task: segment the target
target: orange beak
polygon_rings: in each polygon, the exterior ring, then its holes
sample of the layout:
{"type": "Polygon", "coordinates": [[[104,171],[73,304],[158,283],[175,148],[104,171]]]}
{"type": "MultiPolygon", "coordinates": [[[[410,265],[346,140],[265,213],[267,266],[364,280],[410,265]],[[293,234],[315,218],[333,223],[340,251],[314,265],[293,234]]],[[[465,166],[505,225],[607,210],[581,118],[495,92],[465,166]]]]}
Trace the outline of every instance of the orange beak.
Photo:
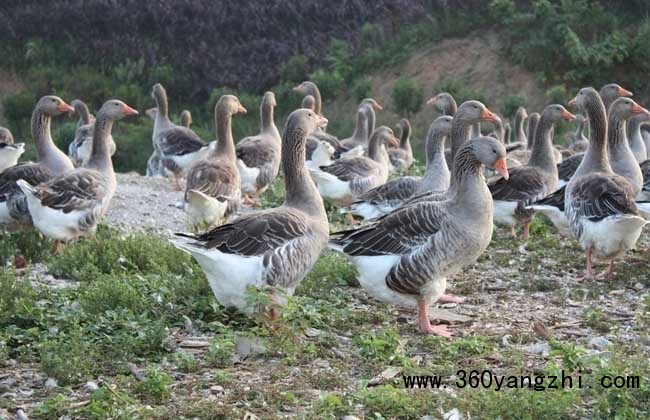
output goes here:
{"type": "Polygon", "coordinates": [[[635,114],[641,114],[643,113],[648,114],[650,113],[648,110],[641,106],[636,103],[634,103],[632,107],[632,113],[635,114]]]}
{"type": "Polygon", "coordinates": [[[566,110],[564,110],[562,114],[562,118],[566,121],[571,121],[576,119],[576,116],[568,111],[566,110]]]}
{"type": "Polygon", "coordinates": [[[294,91],[299,92],[301,88],[301,85],[298,85],[294,87],[293,90],[294,91]]]}
{"type": "Polygon", "coordinates": [[[395,136],[391,136],[389,139],[389,144],[392,146],[397,147],[399,146],[399,142],[397,138],[395,136]]]}
{"type": "Polygon", "coordinates": [[[125,104],[124,113],[124,115],[129,116],[134,115],[138,115],[139,113],[138,111],[129,106],[125,104]]]}
{"type": "Polygon", "coordinates": [[[494,168],[504,179],[508,180],[509,178],[509,174],[507,166],[506,157],[498,159],[495,163],[494,168]]]}
{"type": "Polygon", "coordinates": [[[632,92],[621,87],[619,87],[617,92],[619,96],[626,97],[632,97],[633,95],[633,93],[632,92]]]}
{"type": "Polygon", "coordinates": [[[323,127],[327,125],[328,123],[328,119],[322,116],[319,116],[319,121],[318,119],[317,126],[319,127],[323,127]]]}
{"type": "Polygon", "coordinates": [[[568,106],[574,107],[577,106],[577,98],[575,98],[571,99],[568,103],[568,106]]]}
{"type": "Polygon", "coordinates": [[[238,105],[237,113],[240,114],[247,114],[247,110],[240,104],[241,105],[238,105]]]}
{"type": "Polygon", "coordinates": [[[426,101],[426,104],[429,105],[433,105],[437,99],[438,94],[437,96],[436,94],[436,96],[432,97],[426,101]]]}
{"type": "Polygon", "coordinates": [[[65,113],[71,112],[72,113],[75,111],[73,107],[63,101],[62,101],[58,108],[59,111],[65,113]]]}
{"type": "Polygon", "coordinates": [[[481,119],[483,120],[495,122],[501,122],[500,118],[495,114],[491,112],[488,108],[485,108],[482,114],[481,119]]]}
{"type": "Polygon", "coordinates": [[[375,102],[373,105],[373,108],[376,110],[383,110],[383,107],[379,104],[375,102]]]}

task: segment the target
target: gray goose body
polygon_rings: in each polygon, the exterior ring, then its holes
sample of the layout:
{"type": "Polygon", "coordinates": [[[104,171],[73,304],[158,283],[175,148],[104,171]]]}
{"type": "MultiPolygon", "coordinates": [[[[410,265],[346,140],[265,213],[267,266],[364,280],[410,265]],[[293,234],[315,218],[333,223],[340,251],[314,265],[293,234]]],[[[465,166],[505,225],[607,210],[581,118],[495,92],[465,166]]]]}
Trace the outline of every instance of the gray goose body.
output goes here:
{"type": "Polygon", "coordinates": [[[588,143],[588,138],[584,135],[585,119],[581,114],[576,114],[576,130],[571,139],[569,148],[575,153],[583,153],[586,151],[588,143]]]}
{"type": "Polygon", "coordinates": [[[21,226],[30,226],[32,221],[25,196],[17,183],[21,178],[33,186],[47,181],[53,177],[73,170],[74,166],[68,156],[56,147],[51,136],[51,118],[75,110],[60,98],[55,96],[45,96],[40,99],[32,113],[31,124],[31,131],[36,147],[38,158],[38,163],[23,163],[6,169],[0,173],[0,224],[13,228],[21,226]]]}
{"type": "Polygon", "coordinates": [[[319,192],[324,199],[341,203],[348,204],[364,193],[386,182],[389,174],[389,161],[385,149],[385,143],[390,142],[397,143],[391,129],[382,125],[373,132],[370,141],[367,156],[362,156],[337,160],[332,165],[321,167],[310,172],[318,187],[319,192]]]}
{"type": "Polygon", "coordinates": [[[633,190],[629,182],[623,177],[613,172],[608,157],[607,121],[604,104],[597,92],[592,88],[583,88],[572,102],[576,103],[589,119],[591,138],[586,154],[574,176],[566,186],[565,197],[565,210],[571,232],[585,251],[587,261],[585,278],[593,278],[592,261],[594,257],[611,261],[608,275],[613,274],[613,260],[634,246],[646,222],[640,215],[634,200],[633,190]]]}
{"type": "Polygon", "coordinates": [[[237,157],[232,132],[232,115],[238,113],[245,113],[246,111],[235,96],[229,95],[223,95],[215,105],[214,116],[214,122],[217,139],[217,146],[206,158],[196,161],[188,171],[184,199],[189,221],[196,232],[222,224],[235,212],[239,209],[241,201],[241,186],[240,175],[236,161],[237,157]]]}
{"type": "Polygon", "coordinates": [[[513,168],[508,179],[501,178],[491,182],[488,185],[495,203],[495,223],[513,228],[518,225],[524,225],[523,237],[527,240],[529,233],[529,227],[532,220],[533,213],[522,207],[546,196],[557,189],[559,180],[552,142],[552,132],[555,123],[562,120],[571,120],[576,118],[561,105],[555,104],[546,107],[537,124],[531,146],[530,157],[527,165],[513,168]]]}
{"type": "Polygon", "coordinates": [[[80,168],[53,178],[44,183],[35,186],[22,179],[17,183],[27,198],[29,210],[36,228],[43,234],[58,241],[69,241],[93,233],[102,217],[106,212],[116,188],[116,180],[110,154],[109,136],[114,121],[138,113],[123,102],[116,100],[109,100],[101,107],[94,124],[92,153],[86,167],[80,168]]]}
{"type": "MultiPolygon", "coordinates": [[[[371,295],[379,300],[400,306],[419,307],[419,324],[422,332],[450,336],[449,331],[437,329],[429,324],[427,312],[428,305],[440,298],[446,287],[446,279],[477,259],[487,247],[492,237],[493,208],[491,196],[482,173],[482,164],[494,165],[502,159],[500,167],[505,168],[505,149],[499,141],[490,137],[481,137],[462,146],[456,155],[453,167],[453,175],[458,192],[447,200],[422,202],[402,207],[378,220],[360,228],[334,234],[330,240],[330,247],[344,254],[358,267],[360,284],[371,295]]],[[[507,177],[507,168],[504,173],[507,177]]]]}
{"type": "MultiPolygon", "coordinates": [[[[284,130],[282,150],[282,163],[287,193],[284,203],[281,207],[247,213],[233,221],[198,236],[181,235],[172,241],[175,246],[192,254],[204,270],[217,300],[225,306],[233,306],[246,313],[251,313],[254,309],[247,304],[246,289],[251,286],[261,288],[272,286],[280,288],[283,292],[291,294],[313,266],[327,243],[329,228],[326,211],[317,191],[304,166],[306,136],[315,128],[326,123],[326,119],[307,109],[299,109],[290,115],[284,130]]],[[[275,294],[272,299],[279,304],[282,297],[275,294]]]]}
{"type": "MultiPolygon", "coordinates": [[[[304,96],[311,95],[314,99],[314,112],[318,115],[323,117],[322,104],[322,97],[319,89],[316,84],[310,81],[304,81],[294,88],[294,91],[304,96]]],[[[317,140],[326,141],[334,145],[339,145],[339,139],[325,131],[326,126],[316,128],[310,135],[317,139],[317,140]]]]}
{"type": "Polygon", "coordinates": [[[237,165],[240,173],[242,193],[252,197],[256,197],[263,193],[275,180],[279,172],[281,152],[281,137],[273,118],[273,109],[277,105],[273,92],[265,92],[260,108],[261,127],[259,135],[244,138],[236,145],[237,165]]]}
{"type": "Polygon", "coordinates": [[[10,130],[4,127],[0,127],[0,143],[10,144],[14,144],[14,138],[10,130]]]}
{"type": "Polygon", "coordinates": [[[376,116],[375,111],[383,109],[375,99],[371,98],[364,98],[360,103],[357,110],[357,116],[355,125],[355,129],[352,136],[340,141],[341,147],[341,157],[355,157],[364,153],[368,147],[369,143],[369,136],[374,132],[375,128],[376,116]]]}
{"type": "Polygon", "coordinates": [[[13,143],[13,137],[10,143],[0,141],[0,172],[17,164],[17,162],[20,157],[25,151],[24,147],[24,143],[13,143]]]}
{"type": "Polygon", "coordinates": [[[646,161],[648,155],[641,129],[641,125],[650,121],[650,115],[643,113],[632,116],[629,120],[628,131],[629,146],[637,162],[640,164],[646,161]]]}
{"type": "Polygon", "coordinates": [[[407,176],[390,181],[365,193],[349,206],[340,210],[368,219],[376,218],[386,214],[396,209],[406,200],[416,194],[420,194],[432,191],[446,191],[449,186],[450,174],[445,158],[444,148],[445,140],[450,134],[453,117],[443,116],[436,119],[430,126],[425,143],[425,154],[427,158],[426,172],[422,178],[407,176]]]}
{"type": "Polygon", "coordinates": [[[410,141],[411,133],[412,130],[410,122],[406,119],[401,119],[399,123],[400,129],[400,138],[399,147],[395,148],[389,148],[387,149],[391,164],[392,164],[396,171],[405,171],[413,164],[414,160],[413,154],[410,141]]]}

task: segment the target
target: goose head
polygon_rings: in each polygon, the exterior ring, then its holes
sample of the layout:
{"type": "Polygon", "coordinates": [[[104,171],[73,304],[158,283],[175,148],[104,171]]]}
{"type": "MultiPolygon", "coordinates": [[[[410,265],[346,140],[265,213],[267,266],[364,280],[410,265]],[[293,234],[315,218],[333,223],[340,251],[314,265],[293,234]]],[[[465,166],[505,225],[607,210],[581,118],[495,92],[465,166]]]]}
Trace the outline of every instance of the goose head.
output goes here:
{"type": "Polygon", "coordinates": [[[158,112],[158,109],[156,108],[150,108],[145,111],[145,114],[153,120],[155,120],[158,112]]]}
{"type": "Polygon", "coordinates": [[[61,99],[60,97],[52,95],[48,95],[41,98],[37,104],[36,108],[42,112],[52,117],[60,115],[64,113],[70,113],[74,112],[74,108],[61,99]]]}
{"type": "Polygon", "coordinates": [[[469,124],[473,124],[479,122],[489,122],[499,124],[501,123],[501,119],[487,108],[484,104],[479,101],[473,100],[463,102],[454,115],[454,120],[462,120],[469,124]]]}
{"type": "Polygon", "coordinates": [[[610,109],[610,114],[613,114],[617,116],[619,120],[627,120],[636,115],[643,114],[650,115],[649,111],[643,107],[639,105],[633,100],[628,97],[620,97],[611,104],[610,109]]]}
{"type": "Polygon", "coordinates": [[[183,110],[180,115],[180,122],[181,126],[189,128],[191,126],[192,122],[192,118],[191,114],[189,110],[183,110]]]}
{"type": "Polygon", "coordinates": [[[376,128],[371,137],[371,143],[374,138],[378,139],[374,141],[376,141],[381,145],[385,145],[387,144],[395,147],[399,146],[399,140],[396,138],[392,129],[386,126],[381,126],[376,128]]]}
{"type": "Polygon", "coordinates": [[[451,115],[455,112],[453,110],[457,107],[455,100],[452,95],[446,92],[442,92],[427,100],[426,104],[434,106],[436,109],[446,115],[451,115]]]}
{"type": "Polygon", "coordinates": [[[369,106],[376,111],[378,110],[382,110],[384,108],[373,98],[365,98],[360,102],[359,107],[360,108],[364,106],[369,106]]]}
{"type": "Polygon", "coordinates": [[[528,118],[528,114],[527,110],[523,107],[519,106],[517,110],[515,116],[521,120],[522,121],[527,118],[528,118]]]}
{"type": "Polygon", "coordinates": [[[299,94],[304,95],[309,93],[312,92],[315,87],[315,83],[308,81],[303,81],[295,87],[292,89],[299,94]]]}
{"type": "Polygon", "coordinates": [[[157,83],[153,85],[151,94],[152,98],[156,103],[160,105],[162,102],[166,102],[167,101],[167,97],[165,88],[159,83],[157,83]]]}
{"type": "Polygon", "coordinates": [[[102,106],[98,112],[98,114],[102,113],[101,114],[111,120],[118,120],[128,116],[134,116],[139,114],[138,111],[132,108],[128,105],[122,101],[116,99],[112,99],[105,102],[102,106]]]}
{"type": "Polygon", "coordinates": [[[10,144],[14,144],[14,139],[12,134],[9,129],[2,127],[0,127],[0,143],[10,144]]]}
{"type": "Polygon", "coordinates": [[[219,100],[216,105],[216,110],[222,110],[226,112],[231,115],[238,114],[246,114],[247,112],[246,108],[244,108],[237,97],[233,95],[223,95],[219,100]]]}
{"type": "Polygon", "coordinates": [[[546,107],[543,112],[542,115],[553,123],[555,123],[563,120],[566,121],[572,121],[576,119],[576,116],[570,112],[563,106],[559,104],[551,104],[546,107]]]}
{"type": "Polygon", "coordinates": [[[594,106],[601,105],[603,108],[603,112],[606,113],[604,103],[598,91],[591,87],[586,87],[579,90],[578,94],[572,99],[567,104],[572,107],[576,107],[582,112],[588,114],[590,110],[590,106],[594,106]]]}
{"type": "Polygon", "coordinates": [[[328,124],[328,119],[320,115],[309,109],[298,109],[290,114],[287,120],[287,126],[291,126],[295,128],[299,127],[306,132],[309,133],[328,124]]]}
{"type": "Polygon", "coordinates": [[[603,100],[608,99],[612,101],[619,97],[632,97],[634,93],[622,87],[616,83],[605,84],[600,90],[599,93],[603,99],[603,100]]]}
{"type": "Polygon", "coordinates": [[[506,150],[503,144],[497,139],[487,136],[482,136],[469,142],[476,159],[489,168],[498,172],[504,179],[508,180],[509,176],[507,167],[506,150]]]}
{"type": "Polygon", "coordinates": [[[263,104],[269,105],[273,107],[277,106],[276,98],[274,93],[270,91],[268,91],[264,93],[263,100],[263,104]]]}

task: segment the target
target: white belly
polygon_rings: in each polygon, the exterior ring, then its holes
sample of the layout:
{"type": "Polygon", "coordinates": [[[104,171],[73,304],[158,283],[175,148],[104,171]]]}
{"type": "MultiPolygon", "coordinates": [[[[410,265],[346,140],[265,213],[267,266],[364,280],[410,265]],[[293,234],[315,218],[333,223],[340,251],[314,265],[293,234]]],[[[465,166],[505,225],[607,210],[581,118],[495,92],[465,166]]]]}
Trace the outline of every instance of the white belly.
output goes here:
{"type": "Polygon", "coordinates": [[[496,200],[494,202],[494,222],[499,225],[502,225],[510,227],[517,225],[517,220],[514,213],[517,206],[517,202],[496,200]]]}
{"type": "Polygon", "coordinates": [[[316,184],[321,196],[326,199],[344,201],[352,199],[352,191],[351,193],[349,182],[343,181],[328,173],[316,170],[318,171],[309,171],[316,184]]]}
{"type": "Polygon", "coordinates": [[[396,207],[387,205],[373,204],[365,202],[353,204],[350,207],[349,211],[347,210],[341,209],[342,212],[347,212],[363,217],[365,220],[374,219],[380,217],[393,211],[396,207]]]}
{"type": "Polygon", "coordinates": [[[242,192],[246,194],[255,194],[257,191],[257,178],[260,172],[260,169],[255,167],[251,168],[247,167],[241,159],[237,159],[237,165],[240,175],[240,183],[242,192]]]}
{"type": "Polygon", "coordinates": [[[195,163],[196,161],[207,158],[209,151],[208,145],[194,152],[179,156],[171,156],[166,158],[170,159],[179,167],[184,171],[185,171],[195,163]]]}
{"type": "Polygon", "coordinates": [[[583,249],[592,249],[594,258],[608,260],[618,257],[634,247],[647,221],[641,217],[629,215],[623,215],[621,216],[611,216],[597,222],[593,222],[586,220],[581,221],[583,229],[579,242],[583,249]]]}
{"type": "Polygon", "coordinates": [[[10,215],[9,210],[7,206],[7,201],[0,203],[0,224],[4,225],[8,225],[14,222],[10,215]]]}
{"type": "Polygon", "coordinates": [[[225,215],[228,205],[228,201],[221,201],[197,191],[191,190],[188,193],[188,202],[186,206],[189,221],[192,226],[197,227],[208,228],[220,225],[225,221],[225,215]]]}

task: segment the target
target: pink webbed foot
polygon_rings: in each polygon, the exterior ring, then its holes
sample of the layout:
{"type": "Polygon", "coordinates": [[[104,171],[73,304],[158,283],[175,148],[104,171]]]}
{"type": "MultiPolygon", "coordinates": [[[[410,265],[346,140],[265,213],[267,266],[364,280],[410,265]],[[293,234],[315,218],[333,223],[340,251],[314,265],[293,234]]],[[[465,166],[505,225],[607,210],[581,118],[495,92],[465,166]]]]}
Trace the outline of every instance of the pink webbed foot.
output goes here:
{"type": "Polygon", "coordinates": [[[446,325],[431,325],[429,318],[428,311],[428,302],[424,299],[418,299],[418,326],[420,331],[424,334],[429,334],[438,335],[446,338],[451,339],[453,335],[453,332],[449,330],[446,325]]]}
{"type": "Polygon", "coordinates": [[[449,294],[443,294],[439,297],[438,302],[445,303],[461,303],[465,302],[465,298],[449,294]]]}

